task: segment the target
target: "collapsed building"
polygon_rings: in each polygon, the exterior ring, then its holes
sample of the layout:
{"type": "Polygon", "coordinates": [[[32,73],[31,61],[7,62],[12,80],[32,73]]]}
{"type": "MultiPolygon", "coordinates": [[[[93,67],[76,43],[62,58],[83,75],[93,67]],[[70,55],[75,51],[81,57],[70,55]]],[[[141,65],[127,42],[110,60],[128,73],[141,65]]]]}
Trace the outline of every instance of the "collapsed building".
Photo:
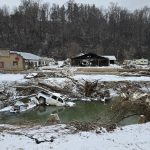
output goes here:
{"type": "Polygon", "coordinates": [[[115,56],[102,56],[92,53],[87,53],[85,54],[81,54],[75,57],[71,58],[71,65],[74,66],[109,66],[111,64],[115,64],[116,60],[115,56]]]}

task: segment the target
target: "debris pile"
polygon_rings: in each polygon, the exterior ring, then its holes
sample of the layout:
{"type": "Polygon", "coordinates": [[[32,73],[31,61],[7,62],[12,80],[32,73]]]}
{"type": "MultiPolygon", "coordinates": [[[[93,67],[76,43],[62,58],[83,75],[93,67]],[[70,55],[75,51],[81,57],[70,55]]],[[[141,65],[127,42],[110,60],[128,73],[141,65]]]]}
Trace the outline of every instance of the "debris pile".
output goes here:
{"type": "MultiPolygon", "coordinates": [[[[144,122],[150,121],[150,93],[138,92],[131,93],[127,92],[123,92],[125,93],[121,93],[120,97],[120,101],[114,101],[112,106],[112,110],[114,114],[112,121],[113,120],[115,122],[119,122],[124,119],[128,118],[132,116],[139,116],[144,115],[144,122]]],[[[140,120],[139,122],[141,122],[140,120]]]]}
{"type": "Polygon", "coordinates": [[[106,132],[110,132],[113,131],[117,128],[117,124],[102,124],[95,122],[96,123],[90,122],[86,122],[72,121],[74,122],[70,122],[69,125],[69,126],[73,126],[75,130],[74,132],[87,131],[85,132],[95,130],[96,133],[100,133],[108,131],[106,132]]]}

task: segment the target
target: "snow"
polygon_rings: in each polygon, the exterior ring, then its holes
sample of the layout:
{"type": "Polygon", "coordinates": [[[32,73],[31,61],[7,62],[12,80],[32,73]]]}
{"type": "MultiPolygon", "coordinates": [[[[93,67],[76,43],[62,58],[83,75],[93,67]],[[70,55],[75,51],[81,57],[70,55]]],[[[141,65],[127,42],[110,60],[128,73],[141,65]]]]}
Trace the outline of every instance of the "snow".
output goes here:
{"type": "Polygon", "coordinates": [[[56,68],[58,70],[63,68],[59,68],[59,66],[55,64],[49,64],[49,66],[47,66],[39,67],[40,70],[46,72],[53,71],[51,70],[56,71],[56,68]]]}
{"type": "MultiPolygon", "coordinates": [[[[150,77],[143,76],[139,77],[129,76],[131,77],[126,77],[114,75],[76,75],[72,77],[77,80],[82,80],[82,79],[90,81],[91,80],[92,82],[92,80],[107,81],[140,81],[138,82],[143,81],[150,81],[150,77]]],[[[46,81],[50,83],[53,83],[55,85],[61,85],[65,83],[65,81],[66,83],[68,79],[66,78],[49,78],[44,81],[46,81]]]]}
{"type": "Polygon", "coordinates": [[[16,82],[14,81],[21,82],[25,82],[26,80],[24,78],[25,75],[23,74],[0,74],[0,83],[3,82],[16,82]]]}
{"type": "Polygon", "coordinates": [[[10,106],[6,107],[0,110],[0,112],[2,112],[9,111],[13,109],[13,106],[10,106]]]}
{"type": "Polygon", "coordinates": [[[64,61],[58,61],[58,66],[61,67],[64,63],[64,61]]]}
{"type": "Polygon", "coordinates": [[[117,97],[119,95],[118,92],[112,89],[109,89],[111,99],[113,97],[117,97]]]}
{"type": "Polygon", "coordinates": [[[75,103],[73,102],[67,102],[66,105],[70,107],[74,107],[75,105],[75,103]]]}
{"type": "Polygon", "coordinates": [[[69,85],[67,84],[71,83],[70,79],[64,78],[50,78],[46,79],[43,81],[44,83],[52,85],[63,89],[65,85],[69,85]]]}
{"type": "MultiPolygon", "coordinates": [[[[109,82],[114,81],[118,82],[116,81],[139,81],[137,82],[144,81],[150,81],[150,77],[143,76],[139,77],[135,77],[129,76],[131,77],[126,77],[114,75],[76,75],[71,78],[74,78],[75,80],[79,80],[77,81],[81,82],[85,80],[90,81],[99,80],[99,82],[105,81],[109,82]]],[[[51,84],[54,86],[59,86],[57,87],[63,88],[66,84],[68,85],[71,81],[70,79],[66,78],[47,78],[49,79],[45,79],[44,82],[44,83],[51,84]]],[[[114,95],[116,95],[118,94],[113,92],[114,95]]]]}
{"type": "Polygon", "coordinates": [[[75,75],[74,78],[78,80],[84,79],[85,80],[93,80],[108,81],[150,81],[150,77],[143,76],[139,77],[135,77],[129,76],[131,77],[126,77],[114,75],[75,75]]]}
{"type": "Polygon", "coordinates": [[[30,73],[25,76],[26,79],[30,79],[35,77],[39,74],[37,73],[30,73]]]}
{"type": "MultiPolygon", "coordinates": [[[[14,127],[15,130],[16,129],[15,133],[13,130],[8,132],[6,129],[3,133],[0,133],[0,140],[1,150],[12,149],[21,149],[26,150],[30,149],[35,150],[42,149],[46,150],[50,149],[55,150],[89,150],[149,150],[150,144],[150,123],[148,123],[144,124],[132,125],[121,128],[117,128],[114,132],[107,132],[104,128],[100,134],[96,134],[95,131],[84,132],[80,132],[75,134],[71,134],[68,129],[65,128],[65,125],[60,125],[41,127],[35,127],[31,129],[25,128],[27,129],[18,129],[14,127]],[[48,142],[43,142],[39,144],[36,144],[35,140],[31,139],[31,137],[38,139],[39,141],[50,140],[53,136],[55,141],[51,142],[47,141],[48,142]]],[[[7,127],[9,127],[8,124],[7,127]]],[[[11,129],[13,129],[12,126],[11,129]]],[[[4,127],[6,126],[1,126],[4,127]]]]}
{"type": "Polygon", "coordinates": [[[115,56],[101,56],[107,58],[110,60],[115,60],[116,61],[117,60],[115,56]]]}
{"type": "Polygon", "coordinates": [[[46,66],[40,67],[40,70],[44,70],[45,72],[45,70],[58,69],[63,69],[59,67],[63,66],[64,62],[65,61],[58,61],[57,63],[59,64],[50,63],[49,66],[46,66]]]}
{"type": "Polygon", "coordinates": [[[35,55],[31,53],[22,52],[14,51],[10,51],[10,53],[15,53],[21,55],[24,59],[29,60],[38,60],[43,59],[39,56],[35,55]]]}
{"type": "MultiPolygon", "coordinates": [[[[34,108],[35,106],[36,108],[36,104],[33,104],[29,103],[27,107],[22,107],[26,104],[19,102],[18,102],[14,105],[16,106],[20,106],[20,112],[23,112],[34,108]]],[[[0,112],[12,112],[13,113],[17,111],[15,111],[13,106],[6,106],[8,107],[4,107],[3,109],[0,109],[0,112]]]]}

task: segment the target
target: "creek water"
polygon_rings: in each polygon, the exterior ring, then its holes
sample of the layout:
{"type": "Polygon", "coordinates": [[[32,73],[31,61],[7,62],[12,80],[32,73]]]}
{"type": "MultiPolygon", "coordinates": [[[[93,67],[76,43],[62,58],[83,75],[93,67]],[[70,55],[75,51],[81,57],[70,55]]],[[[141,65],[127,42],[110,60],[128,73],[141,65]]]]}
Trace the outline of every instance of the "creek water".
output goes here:
{"type": "MultiPolygon", "coordinates": [[[[44,125],[49,117],[51,113],[57,113],[59,116],[62,124],[63,123],[67,123],[71,121],[77,121],[94,122],[98,121],[100,123],[107,123],[111,118],[113,114],[112,115],[111,108],[111,102],[104,105],[103,103],[99,102],[90,102],[76,101],[76,106],[74,107],[63,107],[49,106],[45,106],[47,107],[40,106],[28,111],[20,113],[10,113],[6,112],[0,113],[0,124],[4,123],[7,124],[15,124],[19,125],[28,124],[37,124],[44,125]]],[[[125,120],[124,120],[119,124],[124,125],[125,125],[137,123],[138,118],[136,117],[131,117],[125,120]]]]}

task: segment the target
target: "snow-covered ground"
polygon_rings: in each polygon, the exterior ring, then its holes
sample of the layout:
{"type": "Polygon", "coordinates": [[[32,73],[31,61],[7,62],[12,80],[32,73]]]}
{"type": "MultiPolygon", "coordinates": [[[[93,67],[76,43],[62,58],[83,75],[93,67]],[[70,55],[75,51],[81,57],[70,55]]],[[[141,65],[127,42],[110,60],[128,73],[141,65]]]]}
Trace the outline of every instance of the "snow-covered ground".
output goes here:
{"type": "Polygon", "coordinates": [[[108,81],[150,81],[150,77],[143,76],[139,77],[133,77],[135,76],[131,77],[133,76],[127,77],[120,76],[114,75],[75,75],[74,78],[80,80],[78,79],[91,80],[108,81]]]}
{"type": "Polygon", "coordinates": [[[17,81],[18,82],[22,82],[26,81],[24,78],[25,75],[23,74],[0,74],[0,83],[3,82],[13,82],[17,81]]]}
{"type": "MultiPolygon", "coordinates": [[[[143,76],[139,77],[129,76],[131,77],[126,77],[114,75],[76,75],[72,77],[75,78],[73,79],[79,80],[79,81],[83,79],[88,81],[99,80],[99,82],[102,81],[140,81],[138,82],[143,81],[150,81],[150,77],[143,76]]],[[[68,79],[66,78],[47,78],[49,79],[44,80],[50,83],[54,83],[53,84],[62,86],[65,82],[68,82],[68,79]]]]}
{"type": "MultiPolygon", "coordinates": [[[[0,149],[3,150],[19,150],[17,149],[24,150],[30,150],[28,149],[37,150],[47,150],[51,149],[56,150],[149,150],[150,146],[150,123],[148,123],[144,124],[132,125],[121,128],[117,128],[114,132],[109,132],[109,133],[104,129],[98,134],[95,133],[95,131],[83,132],[76,133],[74,134],[69,131],[69,129],[65,129],[65,125],[59,125],[43,127],[35,127],[31,129],[15,129],[15,131],[11,131],[5,130],[6,131],[0,133],[0,149]],[[40,142],[42,143],[37,144],[36,141],[40,142]]],[[[0,126],[3,127],[3,125],[0,126]]]]}
{"type": "MultiPolygon", "coordinates": [[[[145,76],[137,77],[132,76],[128,77],[113,75],[109,75],[105,74],[107,75],[74,75],[73,78],[79,80],[83,79],[86,80],[92,80],[107,81],[150,81],[150,77],[145,76]]],[[[0,74],[0,83],[3,82],[13,82],[17,81],[18,82],[23,82],[28,81],[23,77],[26,75],[22,74],[0,74]]],[[[49,78],[45,80],[50,81],[55,81],[55,83],[62,84],[67,79],[63,78],[49,78]]]]}

